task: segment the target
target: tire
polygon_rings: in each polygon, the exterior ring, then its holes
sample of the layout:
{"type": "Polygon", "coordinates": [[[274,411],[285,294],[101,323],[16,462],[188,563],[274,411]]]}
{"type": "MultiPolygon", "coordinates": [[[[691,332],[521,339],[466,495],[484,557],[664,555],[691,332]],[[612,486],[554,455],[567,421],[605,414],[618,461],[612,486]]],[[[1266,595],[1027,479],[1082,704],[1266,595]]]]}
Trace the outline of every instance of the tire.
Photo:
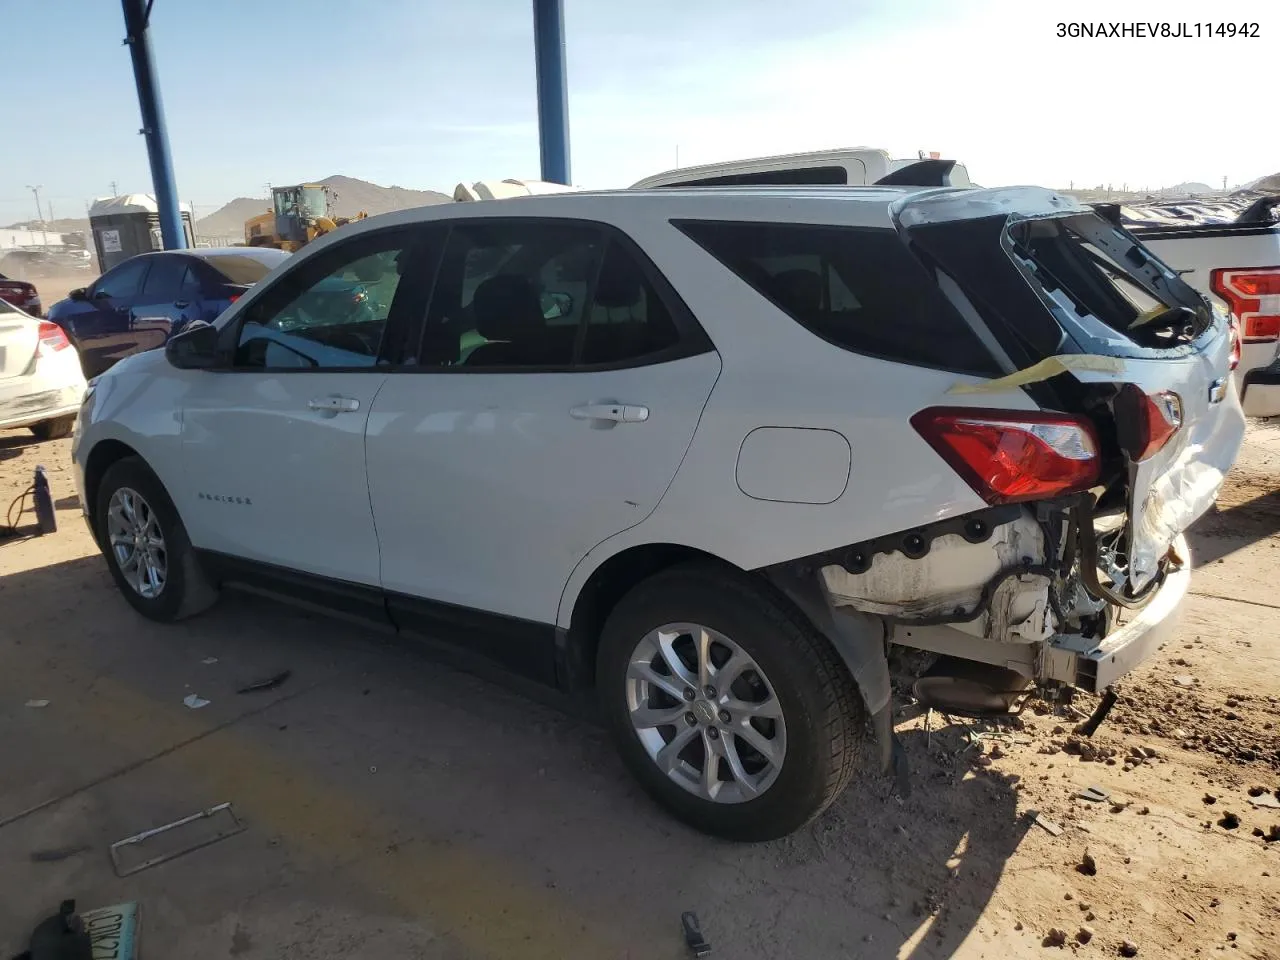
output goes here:
{"type": "Polygon", "coordinates": [[[127,457],[116,462],[106,472],[95,495],[94,532],[113,578],[128,602],[142,615],[159,622],[172,622],[200,613],[217,601],[217,591],[204,574],[177,511],[159,479],[140,457],[127,457]],[[132,528],[127,512],[118,509],[112,517],[113,506],[122,507],[126,500],[133,502],[133,513],[154,545],[154,531],[158,531],[161,547],[152,549],[157,571],[163,568],[162,582],[156,590],[156,579],[143,577],[147,591],[136,585],[138,567],[128,564],[129,556],[136,556],[138,539],[123,545],[127,551],[123,566],[111,539],[122,523],[127,531],[132,528]]]}
{"type": "Polygon", "coordinates": [[[764,582],[703,563],[673,567],[636,586],[612,611],[602,633],[597,660],[597,685],[601,711],[627,767],[651,796],[681,820],[703,832],[737,841],[762,841],[784,837],[818,816],[849,783],[859,755],[864,713],[857,687],[832,646],[805,618],[764,582]],[[671,643],[679,627],[707,628],[712,662],[721,657],[719,673],[703,674],[715,682],[740,668],[722,657],[745,655],[749,668],[712,698],[703,688],[690,703],[687,688],[666,692],[662,686],[681,686],[676,676],[660,674],[668,658],[648,656],[662,646],[651,639],[664,624],[670,649],[680,655],[687,674],[692,675],[693,630],[671,643]],[[689,743],[678,755],[675,774],[658,767],[664,751],[683,732],[689,743]],[[647,709],[643,724],[687,710],[676,722],[640,731],[632,711],[647,709]],[[708,782],[705,761],[708,750],[727,751],[708,782]],[[780,716],[778,720],[747,719],[739,705],[780,716]],[[752,752],[759,741],[782,762],[772,766],[764,752],[752,752]],[[735,713],[716,714],[717,706],[733,706],[735,713]],[[681,693],[685,703],[676,703],[674,692],[681,693]],[[736,764],[726,755],[731,744],[736,764]],[[758,791],[742,786],[753,781],[758,791]]]}
{"type": "Polygon", "coordinates": [[[74,414],[32,424],[29,428],[38,440],[45,441],[69,437],[73,432],[76,419],[74,414]]]}

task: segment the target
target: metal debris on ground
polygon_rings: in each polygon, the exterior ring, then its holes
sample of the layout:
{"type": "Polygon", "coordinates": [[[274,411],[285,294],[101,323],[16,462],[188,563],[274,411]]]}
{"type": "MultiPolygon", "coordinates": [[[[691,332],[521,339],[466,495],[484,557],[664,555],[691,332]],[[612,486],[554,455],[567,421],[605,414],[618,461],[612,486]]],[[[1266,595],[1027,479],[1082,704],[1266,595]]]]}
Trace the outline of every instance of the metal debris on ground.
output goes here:
{"type": "Polygon", "coordinates": [[[1040,813],[1036,811],[1029,811],[1032,821],[1055,837],[1060,836],[1063,832],[1063,828],[1040,813]]]}
{"type": "Polygon", "coordinates": [[[151,829],[113,843],[110,847],[110,855],[118,877],[128,876],[240,833],[246,829],[246,824],[237,817],[230,802],[224,802],[171,823],[151,829]],[[183,845],[158,853],[136,862],[128,863],[126,855],[136,851],[145,855],[149,849],[147,845],[172,831],[193,826],[209,827],[207,831],[183,845]]]}
{"type": "Polygon", "coordinates": [[[705,940],[701,931],[698,919],[695,913],[690,910],[682,914],[681,921],[686,944],[696,958],[703,958],[709,956],[711,952],[710,944],[705,940]]]}
{"type": "Polygon", "coordinates": [[[1078,792],[1075,796],[1096,803],[1105,802],[1109,797],[1109,792],[1095,786],[1091,786],[1086,789],[1078,792]]]}
{"type": "Polygon", "coordinates": [[[210,665],[215,664],[219,661],[217,657],[207,657],[201,660],[201,665],[210,665]]]}
{"type": "Polygon", "coordinates": [[[48,699],[31,699],[25,702],[25,706],[29,708],[43,708],[48,706],[50,702],[48,699]]]}
{"type": "Polygon", "coordinates": [[[285,670],[268,677],[248,684],[235,691],[239,694],[243,694],[274,689],[280,686],[291,677],[291,670],[285,670]]]}
{"type": "Polygon", "coordinates": [[[191,709],[199,709],[208,705],[211,701],[200,697],[195,694],[189,694],[183,700],[184,705],[191,709]]]}

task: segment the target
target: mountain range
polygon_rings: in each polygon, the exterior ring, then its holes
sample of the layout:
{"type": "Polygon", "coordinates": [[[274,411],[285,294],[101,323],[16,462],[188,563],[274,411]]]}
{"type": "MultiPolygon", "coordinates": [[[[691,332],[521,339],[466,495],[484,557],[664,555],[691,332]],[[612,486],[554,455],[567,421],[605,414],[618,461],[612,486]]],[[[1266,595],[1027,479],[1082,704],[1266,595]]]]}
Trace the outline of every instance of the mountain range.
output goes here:
{"type": "MultiPolygon", "coordinates": [[[[382,213],[451,201],[451,196],[436,191],[411,189],[398,186],[385,187],[365,181],[340,175],[333,175],[317,181],[307,181],[329,187],[333,196],[335,215],[349,217],[362,211],[371,216],[382,213]]],[[[209,237],[242,237],[245,220],[268,210],[271,203],[265,198],[240,197],[229,202],[210,214],[196,221],[197,235],[209,237]]]]}

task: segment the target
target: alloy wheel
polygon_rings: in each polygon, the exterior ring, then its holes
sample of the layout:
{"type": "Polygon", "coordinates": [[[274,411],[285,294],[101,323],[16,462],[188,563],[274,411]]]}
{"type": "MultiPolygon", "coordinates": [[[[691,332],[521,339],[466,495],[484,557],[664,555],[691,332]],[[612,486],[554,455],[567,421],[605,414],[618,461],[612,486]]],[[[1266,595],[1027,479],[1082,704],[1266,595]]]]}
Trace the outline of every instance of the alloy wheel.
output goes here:
{"type": "Polygon", "coordinates": [[[109,502],[106,520],[108,538],[113,557],[123,577],[134,591],[145,599],[155,599],[163,591],[167,578],[167,549],[158,518],[149,503],[136,491],[127,487],[120,487],[112,495],[109,502]]]}
{"type": "Polygon", "coordinates": [[[762,795],[776,781],[786,755],[786,728],[782,709],[773,687],[757,663],[741,647],[724,634],[696,623],[671,623],[649,632],[636,646],[629,661],[626,678],[626,702],[633,730],[653,762],[673,781],[699,798],[719,803],[743,803],[762,795]]]}

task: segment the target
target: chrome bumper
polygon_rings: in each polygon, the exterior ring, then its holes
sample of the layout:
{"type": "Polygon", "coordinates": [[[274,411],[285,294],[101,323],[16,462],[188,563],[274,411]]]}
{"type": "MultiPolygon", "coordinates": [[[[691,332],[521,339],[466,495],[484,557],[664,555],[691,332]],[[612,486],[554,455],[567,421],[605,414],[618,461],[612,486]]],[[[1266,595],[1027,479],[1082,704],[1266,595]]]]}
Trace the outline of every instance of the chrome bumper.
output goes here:
{"type": "MultiPolygon", "coordinates": [[[[1168,575],[1152,600],[1139,610],[1134,618],[1100,640],[1073,635],[1062,635],[1051,638],[1045,652],[1041,673],[1042,677],[1069,684],[1087,692],[1099,693],[1139,665],[1172,637],[1177,626],[1182,603],[1189,589],[1191,577],[1191,563],[1190,559],[1168,575]]],[[[1173,546],[1179,557],[1191,558],[1184,536],[1179,536],[1173,546]]]]}

